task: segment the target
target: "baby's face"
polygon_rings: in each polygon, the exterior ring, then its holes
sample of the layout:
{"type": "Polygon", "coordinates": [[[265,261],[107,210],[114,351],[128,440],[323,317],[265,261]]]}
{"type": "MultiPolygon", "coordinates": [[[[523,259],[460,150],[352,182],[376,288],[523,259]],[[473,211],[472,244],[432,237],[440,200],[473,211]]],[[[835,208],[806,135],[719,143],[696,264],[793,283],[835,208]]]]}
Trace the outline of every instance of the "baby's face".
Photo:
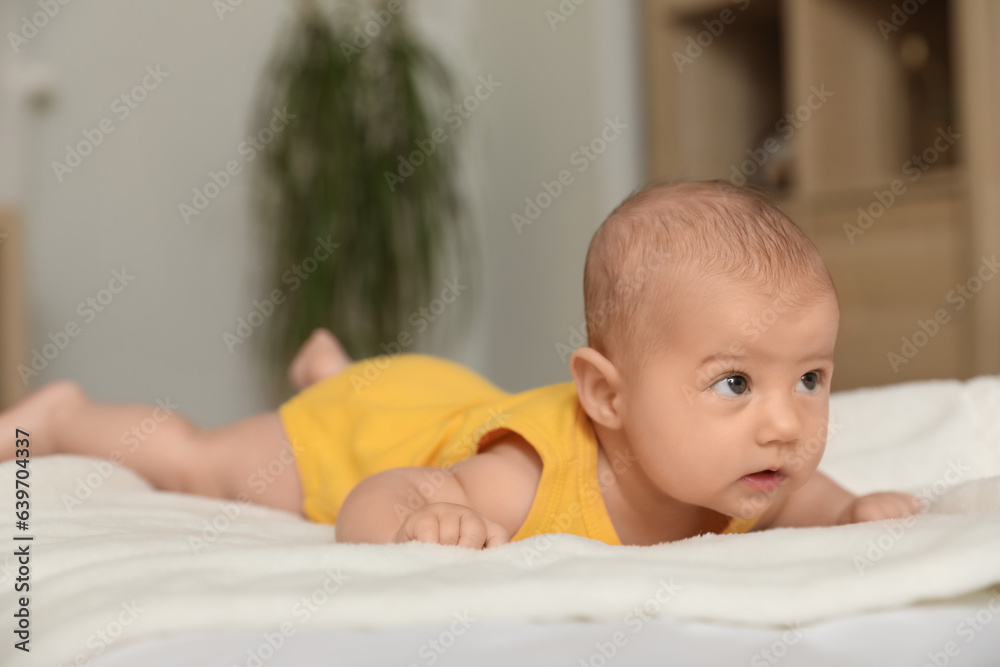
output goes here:
{"type": "Polygon", "coordinates": [[[771,299],[733,283],[701,286],[679,303],[677,327],[661,351],[646,364],[642,379],[626,385],[623,391],[623,426],[634,455],[653,484],[672,498],[734,516],[758,516],[777,499],[801,487],[815,470],[825,449],[830,385],[839,312],[834,294],[815,306],[794,309],[784,301],[771,299]]]}

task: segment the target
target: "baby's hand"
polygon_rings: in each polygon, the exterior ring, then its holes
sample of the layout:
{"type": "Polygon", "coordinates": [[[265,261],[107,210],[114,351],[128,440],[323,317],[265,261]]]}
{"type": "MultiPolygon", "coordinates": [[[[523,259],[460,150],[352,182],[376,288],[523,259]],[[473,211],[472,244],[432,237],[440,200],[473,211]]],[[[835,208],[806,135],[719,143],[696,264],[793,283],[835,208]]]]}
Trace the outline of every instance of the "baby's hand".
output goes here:
{"type": "Polygon", "coordinates": [[[407,518],[397,533],[393,541],[397,543],[408,542],[413,540],[478,549],[498,546],[510,542],[509,532],[499,524],[462,505],[441,502],[430,504],[416,511],[407,518]]]}
{"type": "Polygon", "coordinates": [[[922,512],[922,503],[919,498],[909,494],[896,492],[880,492],[858,497],[845,509],[841,517],[840,523],[844,524],[883,520],[884,519],[907,517],[922,512]]]}

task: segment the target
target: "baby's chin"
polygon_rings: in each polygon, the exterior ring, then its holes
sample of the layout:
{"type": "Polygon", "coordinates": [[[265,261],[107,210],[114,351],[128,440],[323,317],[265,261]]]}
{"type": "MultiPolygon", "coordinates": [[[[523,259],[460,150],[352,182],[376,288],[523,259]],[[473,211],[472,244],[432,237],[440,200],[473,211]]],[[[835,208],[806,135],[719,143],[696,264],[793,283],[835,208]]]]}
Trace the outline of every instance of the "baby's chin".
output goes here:
{"type": "Polygon", "coordinates": [[[771,491],[758,491],[740,487],[737,492],[731,495],[724,504],[725,508],[716,510],[728,515],[739,518],[757,518],[774,505],[778,500],[788,494],[783,486],[771,491]]]}
{"type": "Polygon", "coordinates": [[[676,493],[666,492],[676,500],[694,507],[698,507],[736,518],[757,518],[800,484],[791,477],[786,477],[772,490],[764,491],[756,490],[740,478],[724,486],[711,487],[719,484],[718,480],[704,480],[694,488],[689,485],[692,480],[686,480],[688,488],[675,489],[676,493]],[[705,489],[711,489],[707,494],[705,489]]]}
{"type": "Polygon", "coordinates": [[[688,505],[712,511],[729,517],[749,519],[758,517],[771,507],[777,499],[775,495],[757,494],[739,494],[725,489],[711,497],[702,496],[685,500],[688,505]]]}

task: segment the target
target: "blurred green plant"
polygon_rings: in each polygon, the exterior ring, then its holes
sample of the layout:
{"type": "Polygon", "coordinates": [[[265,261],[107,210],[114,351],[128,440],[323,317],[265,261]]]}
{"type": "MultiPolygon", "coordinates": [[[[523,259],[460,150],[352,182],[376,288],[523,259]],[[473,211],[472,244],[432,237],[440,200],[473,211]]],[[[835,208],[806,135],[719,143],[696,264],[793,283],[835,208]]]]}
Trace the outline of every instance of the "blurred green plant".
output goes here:
{"type": "Polygon", "coordinates": [[[407,318],[430,300],[435,281],[447,267],[468,284],[476,281],[469,267],[477,264],[473,229],[461,223],[463,208],[457,191],[455,140],[431,141],[432,133],[440,128],[441,111],[455,99],[452,78],[437,56],[412,35],[404,12],[389,14],[385,3],[338,2],[336,16],[322,12],[314,2],[302,3],[290,30],[284,37],[263,76],[255,112],[255,129],[265,128],[277,110],[285,110],[291,120],[258,155],[254,191],[256,213],[263,225],[270,264],[265,284],[280,286],[287,299],[264,324],[261,339],[266,359],[282,370],[315,327],[331,328],[354,359],[383,353],[382,345],[395,341],[402,332],[414,333],[407,318]],[[339,247],[296,283],[288,275],[327,238],[339,247]],[[357,27],[369,24],[372,9],[392,18],[365,41],[357,27]],[[417,151],[424,159],[420,165],[409,157],[417,151]],[[401,159],[414,167],[401,167],[401,159]]]}

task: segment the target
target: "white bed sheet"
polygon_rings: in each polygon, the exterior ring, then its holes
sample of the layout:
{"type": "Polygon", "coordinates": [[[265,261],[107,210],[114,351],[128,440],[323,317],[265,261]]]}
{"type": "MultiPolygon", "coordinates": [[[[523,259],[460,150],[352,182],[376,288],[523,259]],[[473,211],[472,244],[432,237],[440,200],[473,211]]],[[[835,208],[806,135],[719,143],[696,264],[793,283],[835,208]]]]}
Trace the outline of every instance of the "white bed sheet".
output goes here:
{"type": "Polygon", "coordinates": [[[997,667],[1000,663],[1000,601],[1000,593],[981,592],[943,603],[918,604],[911,607],[777,629],[655,619],[635,631],[621,619],[616,621],[538,624],[483,621],[450,640],[448,625],[423,625],[365,632],[341,628],[306,629],[280,642],[269,642],[260,631],[197,633],[151,641],[116,650],[95,661],[92,667],[264,667],[316,667],[328,665],[424,667],[468,666],[487,667],[617,666],[746,665],[753,667],[923,667],[997,667]]]}
{"type": "MultiPolygon", "coordinates": [[[[916,637],[900,651],[933,650],[958,624],[947,611],[963,597],[1000,584],[1000,478],[1000,452],[1000,377],[985,377],[963,382],[928,382],[835,394],[831,407],[833,430],[823,468],[857,494],[886,488],[934,491],[934,512],[901,531],[895,522],[696,538],[657,547],[614,547],[571,536],[540,537],[486,552],[419,544],[376,546],[332,544],[335,530],[268,509],[247,505],[233,515],[217,501],[152,491],[144,481],[123,468],[100,480],[81,504],[66,503],[94,478],[96,459],[50,456],[33,462],[33,653],[29,656],[0,645],[0,665],[84,665],[132,650],[154,650],[162,637],[176,648],[195,642],[200,631],[222,639],[244,630],[257,637],[288,619],[293,604],[341,569],[352,579],[307,619],[291,624],[295,638],[280,653],[291,655],[295,646],[338,655],[338,646],[358,646],[358,661],[371,654],[393,663],[396,649],[408,664],[423,664],[409,640],[429,636],[427,628],[470,609],[480,620],[453,654],[478,653],[477,665],[512,646],[525,661],[532,647],[553,645],[557,651],[589,646],[626,618],[623,613],[651,596],[667,578],[685,587],[649,613],[656,616],[614,661],[617,665],[647,642],[652,652],[688,646],[721,651],[732,645],[744,665],[751,645],[769,645],[787,623],[815,627],[794,648],[834,652],[853,637],[875,655],[881,637],[916,637]],[[863,574],[854,559],[880,540],[886,545],[863,574]],[[860,629],[879,622],[882,613],[886,630],[866,635],[860,629]],[[123,625],[130,604],[144,610],[123,625]],[[210,522],[223,527],[213,537],[205,530],[210,522]],[[100,632],[115,634],[113,643],[98,639],[100,632]],[[920,605],[942,600],[940,609],[920,605]]],[[[979,633],[960,655],[973,656],[990,642],[1000,622],[979,633]]],[[[0,585],[9,588],[12,558],[0,558],[0,585]]],[[[11,619],[13,595],[0,598],[0,616],[11,619]]],[[[0,465],[0,479],[14,471],[10,462],[0,465]]],[[[14,509],[8,497],[0,509],[14,509]]]]}

